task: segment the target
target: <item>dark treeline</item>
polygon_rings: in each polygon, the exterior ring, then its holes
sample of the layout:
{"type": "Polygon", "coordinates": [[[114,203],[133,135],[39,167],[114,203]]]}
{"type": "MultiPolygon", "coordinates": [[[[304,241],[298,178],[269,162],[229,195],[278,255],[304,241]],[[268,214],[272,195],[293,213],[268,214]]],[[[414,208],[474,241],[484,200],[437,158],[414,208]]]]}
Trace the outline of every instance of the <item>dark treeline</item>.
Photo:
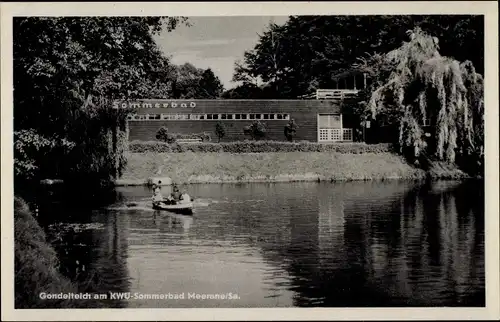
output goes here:
{"type": "Polygon", "coordinates": [[[223,94],[224,98],[293,98],[310,93],[318,88],[332,88],[333,84],[332,76],[350,69],[360,58],[377,53],[386,53],[400,46],[407,38],[406,32],[418,27],[440,40],[440,54],[461,61],[470,60],[481,75],[484,69],[484,16],[446,15],[354,16],[291,16],[284,25],[270,24],[267,30],[261,35],[255,47],[245,52],[243,61],[236,63],[233,80],[241,84],[223,94]]]}

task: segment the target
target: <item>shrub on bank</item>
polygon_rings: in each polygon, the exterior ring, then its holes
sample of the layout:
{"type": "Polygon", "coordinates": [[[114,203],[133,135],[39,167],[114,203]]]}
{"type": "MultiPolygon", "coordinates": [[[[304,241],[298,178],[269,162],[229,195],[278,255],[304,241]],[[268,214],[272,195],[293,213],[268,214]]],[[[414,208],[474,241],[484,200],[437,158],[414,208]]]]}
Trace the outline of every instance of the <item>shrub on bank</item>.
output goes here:
{"type": "Polygon", "coordinates": [[[61,275],[58,269],[59,262],[55,251],[46,240],[45,233],[31,214],[26,203],[21,198],[15,198],[14,205],[14,215],[15,221],[14,225],[15,255],[15,306],[17,309],[26,308],[60,307],[65,308],[76,306],[76,303],[68,300],[44,300],[39,297],[40,293],[78,293],[77,286],[61,275]]]}
{"type": "Polygon", "coordinates": [[[160,141],[165,142],[170,144],[175,142],[176,140],[174,136],[168,132],[168,128],[164,127],[163,127],[159,129],[156,135],[156,139],[160,141]]]}
{"type": "Polygon", "coordinates": [[[243,141],[215,143],[203,143],[170,144],[158,141],[132,141],[129,146],[130,152],[135,153],[145,153],[149,152],[160,153],[173,153],[192,152],[205,153],[214,152],[237,153],[261,153],[284,152],[335,152],[345,154],[377,153],[392,152],[392,148],[390,144],[378,144],[370,145],[363,143],[317,143],[305,141],[297,142],[267,141],[243,141]]]}
{"type": "Polygon", "coordinates": [[[263,122],[259,121],[254,121],[251,125],[243,127],[243,131],[244,135],[249,136],[254,140],[261,140],[265,139],[267,131],[267,124],[263,122]]]}

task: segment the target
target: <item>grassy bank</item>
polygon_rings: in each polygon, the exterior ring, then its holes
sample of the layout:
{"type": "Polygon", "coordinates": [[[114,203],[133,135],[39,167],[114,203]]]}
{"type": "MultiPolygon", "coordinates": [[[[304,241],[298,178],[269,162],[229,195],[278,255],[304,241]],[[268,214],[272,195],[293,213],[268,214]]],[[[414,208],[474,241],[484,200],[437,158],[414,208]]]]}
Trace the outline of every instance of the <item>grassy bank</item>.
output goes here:
{"type": "Polygon", "coordinates": [[[430,174],[434,177],[459,178],[465,175],[454,168],[445,168],[437,169],[431,173],[414,167],[405,162],[402,157],[389,152],[381,153],[346,154],[331,152],[290,152],[268,153],[203,153],[185,152],[183,153],[130,153],[128,160],[128,164],[122,177],[123,182],[134,183],[143,183],[147,177],[158,176],[170,177],[175,183],[212,183],[235,182],[265,182],[324,181],[370,180],[401,179],[422,179],[430,174]]]}
{"type": "Polygon", "coordinates": [[[77,307],[75,301],[65,300],[45,300],[40,298],[40,293],[77,293],[77,286],[59,273],[58,268],[59,262],[55,251],[46,240],[46,237],[44,232],[30,212],[27,205],[22,199],[16,198],[14,206],[15,220],[14,226],[15,232],[14,236],[15,244],[15,306],[17,309],[28,308],[68,308],[77,307]]]}

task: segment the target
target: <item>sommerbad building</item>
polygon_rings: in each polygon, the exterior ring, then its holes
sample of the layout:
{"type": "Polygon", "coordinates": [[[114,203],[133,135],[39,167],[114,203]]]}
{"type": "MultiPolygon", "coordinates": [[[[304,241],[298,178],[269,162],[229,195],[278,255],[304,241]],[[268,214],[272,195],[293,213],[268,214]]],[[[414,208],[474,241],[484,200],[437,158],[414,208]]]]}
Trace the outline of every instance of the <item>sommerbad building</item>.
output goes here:
{"type": "Polygon", "coordinates": [[[256,121],[264,122],[267,128],[265,139],[281,141],[285,140],[284,127],[290,120],[294,120],[298,127],[294,140],[298,141],[303,140],[314,142],[326,142],[353,141],[353,130],[359,123],[346,107],[348,103],[356,100],[358,91],[354,89],[334,89],[330,90],[318,90],[314,96],[293,100],[239,100],[223,99],[201,100],[194,99],[182,100],[158,100],[118,101],[114,102],[114,108],[131,108],[133,112],[128,115],[129,141],[139,140],[144,141],[156,140],[156,134],[160,128],[167,127],[169,133],[191,134],[198,133],[208,134],[212,140],[216,140],[215,128],[218,122],[223,123],[225,130],[225,135],[221,141],[235,141],[249,139],[244,133],[244,128],[256,121]]]}

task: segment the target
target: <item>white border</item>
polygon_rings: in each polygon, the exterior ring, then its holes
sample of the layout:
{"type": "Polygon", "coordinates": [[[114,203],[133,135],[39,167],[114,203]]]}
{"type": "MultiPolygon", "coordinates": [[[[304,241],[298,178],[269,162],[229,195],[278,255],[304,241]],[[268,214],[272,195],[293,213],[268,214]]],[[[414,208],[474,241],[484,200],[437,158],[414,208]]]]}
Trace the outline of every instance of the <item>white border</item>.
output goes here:
{"type": "Polygon", "coordinates": [[[323,2],[319,3],[301,2],[266,2],[254,3],[248,2],[200,3],[118,3],[1,3],[1,62],[2,80],[1,85],[2,170],[1,175],[2,201],[2,263],[1,267],[2,287],[2,320],[63,320],[67,321],[90,320],[295,320],[375,320],[404,319],[415,320],[496,319],[500,318],[499,305],[499,226],[498,171],[498,7],[495,1],[483,2],[469,1],[457,2],[430,2],[323,2]],[[60,16],[64,15],[83,16],[89,15],[110,16],[129,15],[208,16],[231,15],[307,15],[311,14],[485,14],[485,99],[486,105],[485,120],[486,124],[485,133],[487,139],[485,144],[486,162],[485,194],[487,199],[485,207],[486,261],[486,308],[443,308],[407,309],[403,308],[307,309],[300,308],[278,309],[120,309],[86,310],[77,309],[65,310],[13,310],[13,201],[12,113],[12,16],[60,16]]]}

